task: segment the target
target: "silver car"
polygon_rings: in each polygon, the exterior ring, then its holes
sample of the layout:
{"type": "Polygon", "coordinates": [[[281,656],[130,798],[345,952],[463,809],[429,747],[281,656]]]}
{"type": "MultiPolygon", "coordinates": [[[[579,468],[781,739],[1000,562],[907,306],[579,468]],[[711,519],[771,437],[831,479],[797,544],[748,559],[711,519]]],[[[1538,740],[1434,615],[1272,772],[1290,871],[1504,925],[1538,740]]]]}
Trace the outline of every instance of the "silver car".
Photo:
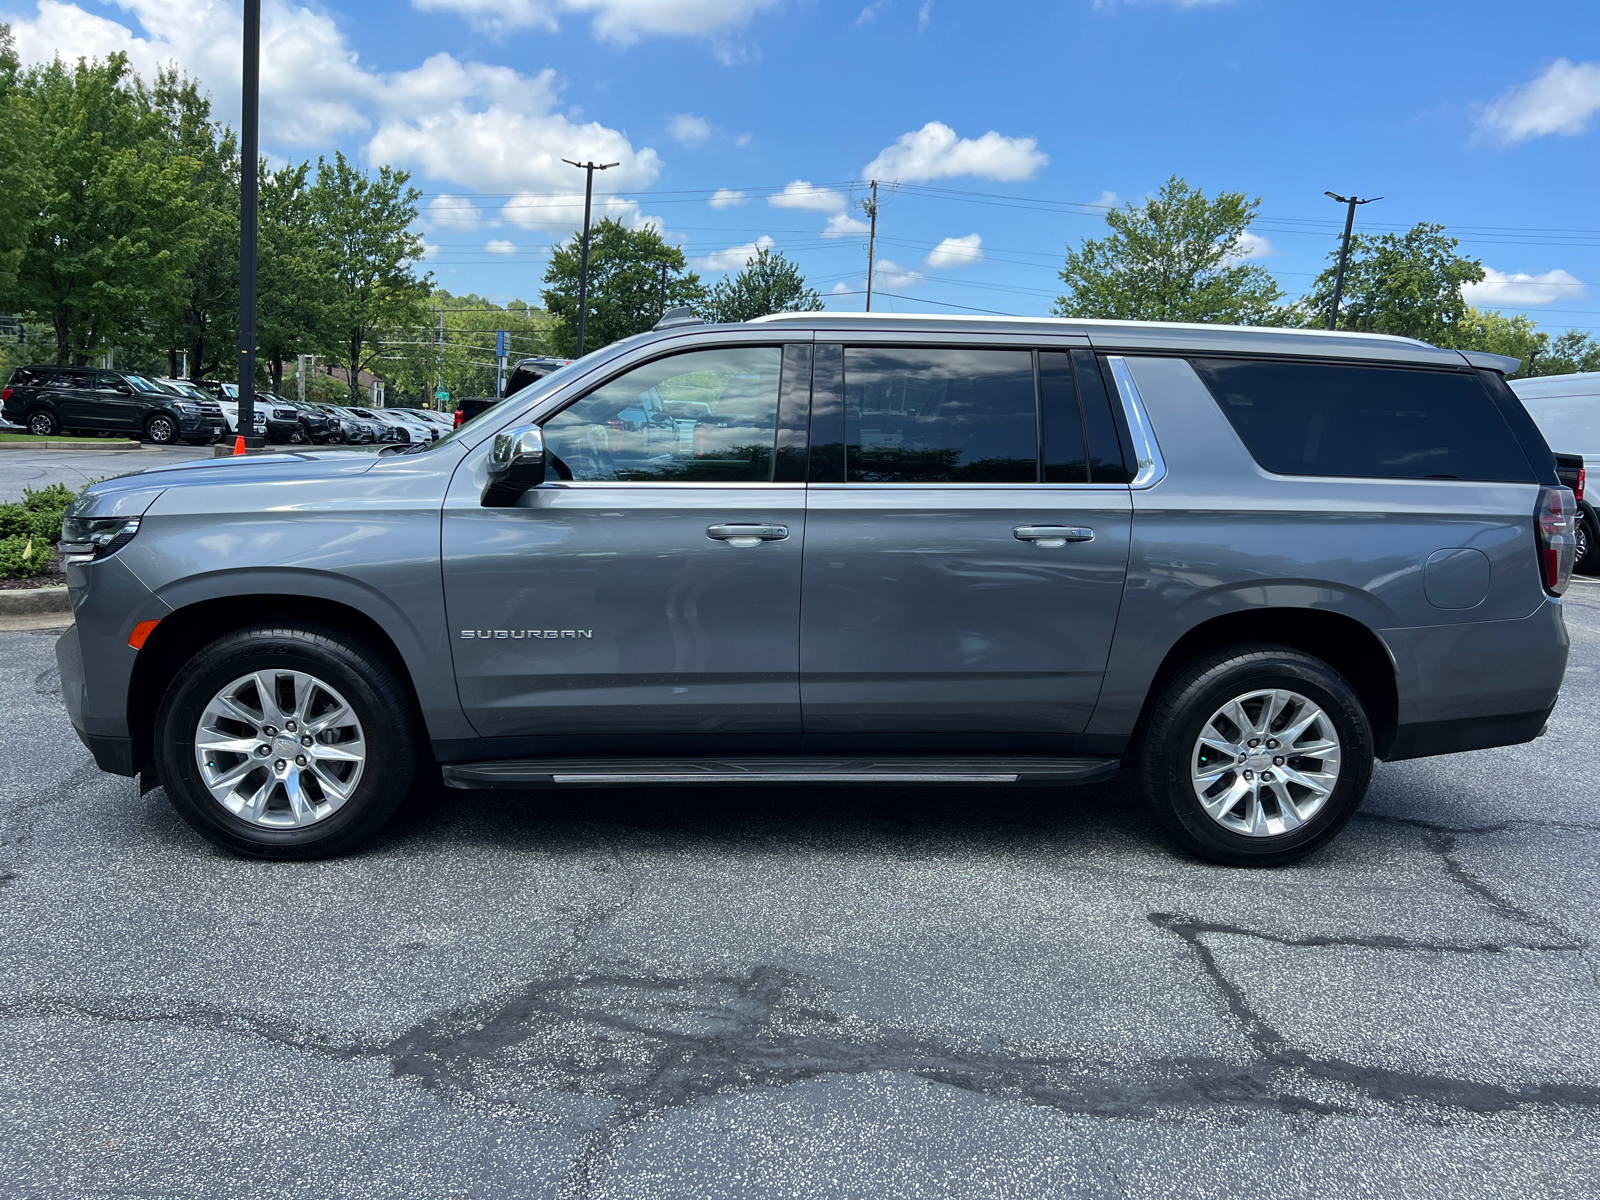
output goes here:
{"type": "Polygon", "coordinates": [[[1382,336],[1136,323],[801,314],[717,327],[677,317],[550,374],[441,440],[373,451],[252,457],[161,467],[95,485],[69,510],[61,545],[77,621],[57,646],[67,710],[101,768],[159,785],[198,834],[240,854],[297,859],[345,851],[373,834],[419,778],[461,788],[754,784],[1050,786],[1090,783],[1128,769],[1173,839],[1197,855],[1238,866],[1288,863],[1328,843],[1360,805],[1375,763],[1524,742],[1540,735],[1557,696],[1569,651],[1560,600],[1571,572],[1573,495],[1558,483],[1550,450],[1503,377],[1515,361],[1382,336]]]}

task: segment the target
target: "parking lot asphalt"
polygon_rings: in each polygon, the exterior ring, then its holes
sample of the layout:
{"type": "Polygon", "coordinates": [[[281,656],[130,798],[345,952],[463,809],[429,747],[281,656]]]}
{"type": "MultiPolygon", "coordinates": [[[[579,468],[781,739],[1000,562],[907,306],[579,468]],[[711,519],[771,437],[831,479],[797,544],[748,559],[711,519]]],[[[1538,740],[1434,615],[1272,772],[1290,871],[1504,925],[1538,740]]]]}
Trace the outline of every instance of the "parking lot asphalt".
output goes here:
{"type": "Polygon", "coordinates": [[[1600,810],[1594,784],[1600,584],[1577,582],[1568,598],[1573,661],[1547,737],[1521,747],[1379,766],[1367,805],[1337,843],[1297,867],[1255,872],[1205,865],[1167,848],[1124,780],[1075,791],[819,789],[446,794],[414,802],[374,845],[347,859],[294,866],[233,859],[190,835],[158,791],[98,773],[66,723],[48,633],[0,633],[0,708],[7,716],[0,810],[0,1196],[517,1197],[1593,1197],[1600,1193],[1600,810]]]}
{"type": "Polygon", "coordinates": [[[213,447],[183,445],[157,448],[147,445],[137,449],[105,450],[96,448],[64,450],[7,449],[0,452],[0,502],[20,500],[25,487],[38,489],[53,483],[63,483],[76,490],[98,479],[125,474],[152,466],[213,457],[213,447]]]}

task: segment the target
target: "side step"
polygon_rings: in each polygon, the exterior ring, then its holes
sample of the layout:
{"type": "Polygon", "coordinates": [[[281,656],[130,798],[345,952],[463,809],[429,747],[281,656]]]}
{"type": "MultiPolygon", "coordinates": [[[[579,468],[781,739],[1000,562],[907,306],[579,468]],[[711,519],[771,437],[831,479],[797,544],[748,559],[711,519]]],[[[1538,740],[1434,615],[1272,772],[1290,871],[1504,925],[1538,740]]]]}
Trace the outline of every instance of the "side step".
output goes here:
{"type": "Polygon", "coordinates": [[[574,785],[623,785],[627,786],[779,783],[784,784],[982,784],[1015,783],[1066,785],[1094,783],[1110,778],[1120,769],[1120,759],[1096,757],[1054,758],[961,758],[901,757],[873,759],[770,758],[696,759],[512,759],[442,765],[444,783],[461,789],[516,789],[574,785]]]}

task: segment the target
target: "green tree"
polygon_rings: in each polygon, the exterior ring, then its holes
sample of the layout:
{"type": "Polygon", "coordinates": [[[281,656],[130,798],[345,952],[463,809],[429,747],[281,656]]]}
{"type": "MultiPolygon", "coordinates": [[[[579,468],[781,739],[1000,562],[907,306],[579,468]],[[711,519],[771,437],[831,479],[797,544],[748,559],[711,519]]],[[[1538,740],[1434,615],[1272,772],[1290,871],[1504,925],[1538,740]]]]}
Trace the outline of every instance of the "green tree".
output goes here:
{"type": "Polygon", "coordinates": [[[5,131],[0,137],[0,307],[6,306],[17,283],[19,270],[42,199],[37,152],[37,135],[31,106],[20,92],[20,67],[9,25],[0,23],[0,130],[5,131]]]}
{"type": "Polygon", "coordinates": [[[441,288],[430,297],[424,325],[386,331],[382,360],[392,395],[431,405],[434,388],[440,386],[452,396],[492,396],[496,393],[497,363],[494,353],[499,330],[508,333],[508,367],[520,358],[549,353],[548,315],[518,299],[501,306],[476,295],[455,296],[441,288]]]}
{"type": "Polygon", "coordinates": [[[1455,349],[1488,351],[1521,359],[1521,368],[1509,377],[1520,378],[1536,375],[1554,375],[1600,370],[1600,344],[1591,333],[1570,330],[1553,339],[1539,328],[1529,314],[1507,314],[1467,306],[1459,320],[1451,327],[1449,342],[1441,343],[1455,349]]]}
{"type": "Polygon", "coordinates": [[[1551,340],[1548,350],[1541,354],[1533,365],[1532,375],[1550,375],[1600,371],[1600,342],[1592,333],[1575,330],[1570,330],[1551,340]]]}
{"type": "Polygon", "coordinates": [[[272,391],[282,392],[286,360],[316,351],[337,310],[337,296],[332,285],[338,271],[318,220],[317,204],[309,178],[309,162],[270,172],[263,160],[258,169],[258,269],[256,331],[257,362],[263,367],[272,391]]]}
{"type": "MultiPolygon", "coordinates": [[[[630,229],[615,219],[605,218],[591,228],[584,350],[591,351],[652,328],[662,313],[661,269],[664,263],[668,271],[664,307],[700,307],[708,295],[697,274],[685,271],[685,260],[680,248],[667,245],[654,227],[630,229]]],[[[571,241],[554,249],[544,279],[543,304],[554,320],[550,338],[555,353],[566,358],[576,353],[581,234],[576,234],[571,241]]]]}
{"type": "MultiPolygon", "coordinates": [[[[1467,314],[1468,306],[1461,293],[1462,284],[1479,282],[1486,276],[1480,262],[1457,254],[1458,240],[1447,236],[1443,225],[1423,222],[1403,234],[1353,235],[1338,323],[1338,329],[1405,336],[1442,346],[1453,346],[1457,339],[1455,328],[1467,314]]],[[[1325,322],[1332,303],[1338,256],[1337,248],[1329,254],[1330,264],[1320,275],[1300,307],[1310,325],[1325,322]]]]}
{"type": "Polygon", "coordinates": [[[20,312],[47,320],[54,329],[58,360],[83,362],[109,345],[140,339],[150,328],[171,322],[183,301],[186,271],[194,252],[188,229],[196,208],[190,186],[197,164],[185,155],[172,153],[160,113],[121,53],[103,60],[80,61],[71,69],[58,60],[23,74],[17,89],[34,111],[42,201],[19,266],[13,301],[20,312]]]}
{"type": "Polygon", "coordinates": [[[725,277],[711,291],[704,308],[707,319],[716,322],[739,322],[774,313],[797,311],[817,311],[825,307],[820,293],[807,287],[802,273],[781,253],[760,246],[736,275],[725,277]]]}
{"type": "Polygon", "coordinates": [[[332,164],[319,158],[313,196],[313,207],[327,256],[332,296],[324,345],[333,361],[348,371],[348,391],[352,401],[359,400],[359,375],[383,353],[378,333],[387,328],[420,326],[424,322],[426,302],[431,290],[431,273],[418,277],[414,268],[423,256],[423,238],[411,229],[417,219],[420,191],[409,186],[409,174],[384,165],[373,175],[354,166],[338,151],[332,164]]]}
{"type": "Polygon", "coordinates": [[[1062,317],[1273,325],[1282,321],[1281,291],[1265,268],[1240,260],[1244,236],[1261,203],[1238,192],[1221,192],[1213,200],[1174,175],[1143,205],[1128,204],[1105,215],[1110,235],[1068,250],[1060,278],[1069,291],[1057,299],[1053,312],[1062,317]]]}

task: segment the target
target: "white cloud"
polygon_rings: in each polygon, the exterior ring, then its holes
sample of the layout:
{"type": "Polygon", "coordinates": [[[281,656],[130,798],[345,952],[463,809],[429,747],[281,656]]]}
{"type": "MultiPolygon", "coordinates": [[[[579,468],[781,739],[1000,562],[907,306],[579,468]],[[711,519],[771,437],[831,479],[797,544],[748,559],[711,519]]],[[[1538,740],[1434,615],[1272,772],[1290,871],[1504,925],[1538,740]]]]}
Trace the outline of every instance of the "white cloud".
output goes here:
{"type": "Polygon", "coordinates": [[[867,222],[856,218],[847,212],[837,212],[830,216],[827,225],[820,235],[825,238],[835,238],[862,235],[869,232],[870,227],[867,222]]]}
{"type": "Polygon", "coordinates": [[[1038,150],[1034,138],[1010,138],[991,131],[976,139],[959,139],[954,130],[940,122],[930,121],[920,130],[904,134],[863,169],[863,177],[871,179],[922,182],[943,178],[968,175],[1002,181],[1016,181],[1030,178],[1049,162],[1048,156],[1038,150]]]}
{"type": "Polygon", "coordinates": [[[475,30],[495,34],[518,30],[555,31],[559,26],[559,17],[566,14],[591,16],[594,37],[628,46],[651,35],[710,37],[743,28],[758,12],[775,7],[779,0],[412,0],[418,10],[454,12],[464,17],[475,30]]]}
{"type": "Polygon", "coordinates": [[[726,188],[719,188],[707,202],[712,208],[720,210],[743,205],[748,201],[745,192],[726,188]]]}
{"type": "Polygon", "coordinates": [[[1117,193],[1111,190],[1104,190],[1092,201],[1088,202],[1088,207],[1111,208],[1116,208],[1120,206],[1120,199],[1117,193]]]}
{"type": "MultiPolygon", "coordinates": [[[[584,192],[580,191],[549,193],[521,193],[512,196],[500,210],[500,217],[507,223],[529,230],[558,230],[564,233],[581,229],[584,210],[584,192]]],[[[655,227],[658,231],[665,228],[661,218],[643,214],[637,201],[614,196],[596,195],[592,198],[591,219],[594,224],[607,217],[632,228],[655,227]]]]}
{"type": "Polygon", "coordinates": [[[503,239],[491,239],[486,243],[485,248],[489,253],[499,255],[514,255],[517,251],[517,247],[513,242],[503,239]]]}
{"type": "Polygon", "coordinates": [[[422,256],[425,261],[434,259],[439,253],[441,248],[438,244],[425,241],[423,243],[423,251],[422,256]]]}
{"type": "Polygon", "coordinates": [[[1479,134],[1508,145],[1553,134],[1571,136],[1586,132],[1590,118],[1600,109],[1600,62],[1574,63],[1561,57],[1533,81],[1510,89],[1484,108],[1478,122],[1479,134]]]}
{"type": "Polygon", "coordinates": [[[1586,286],[1565,270],[1555,269],[1540,274],[1508,273],[1485,267],[1484,281],[1462,285],[1463,298],[1475,306],[1496,307],[1539,306],[1582,297],[1586,286]]]}
{"type": "Polygon", "coordinates": [[[806,180],[796,180],[787,185],[782,192],[768,197],[768,204],[773,207],[832,213],[842,213],[847,207],[847,199],[842,193],[822,187],[815,187],[806,180]]]}
{"type": "Polygon", "coordinates": [[[625,135],[595,122],[576,124],[552,108],[557,100],[555,74],[548,69],[530,78],[508,68],[461,62],[439,53],[414,70],[389,77],[380,94],[390,110],[368,146],[369,159],[413,167],[426,176],[481,190],[555,192],[582,186],[583,174],[562,159],[620,163],[596,178],[597,189],[616,190],[649,185],[659,175],[660,161],[654,149],[636,150],[625,135]]]}
{"type": "Polygon", "coordinates": [[[919,31],[925,31],[931,22],[931,16],[932,0],[923,0],[918,13],[918,27],[919,31]]]}
{"type": "Polygon", "coordinates": [[[673,115],[667,125],[667,133],[676,141],[685,146],[697,146],[706,142],[712,136],[713,128],[709,122],[702,118],[685,113],[673,115]]]}
{"type": "Polygon", "coordinates": [[[718,251],[692,261],[692,265],[700,270],[720,272],[735,271],[743,268],[750,259],[756,256],[759,249],[771,249],[774,244],[773,239],[764,235],[752,242],[718,251]]]}
{"type": "Polygon", "coordinates": [[[853,293],[858,289],[853,285],[842,280],[835,283],[830,290],[830,295],[844,295],[853,293]]]}
{"type": "Polygon", "coordinates": [[[942,270],[971,265],[983,259],[980,234],[974,233],[963,237],[947,237],[926,257],[924,265],[929,269],[942,270]]]}
{"type": "Polygon", "coordinates": [[[900,290],[925,283],[927,278],[918,272],[902,266],[890,260],[880,258],[876,262],[874,281],[875,289],[900,290]]]}
{"type": "Polygon", "coordinates": [[[746,132],[735,138],[735,145],[741,148],[748,147],[754,139],[753,133],[746,132]]]}
{"type": "Polygon", "coordinates": [[[1230,261],[1235,263],[1275,256],[1278,252],[1269,239],[1246,230],[1241,235],[1233,253],[1230,257],[1230,261]]]}
{"type": "Polygon", "coordinates": [[[857,26],[869,24],[875,21],[880,11],[889,4],[889,0],[875,0],[861,10],[855,22],[857,26]]]}
{"type": "Polygon", "coordinates": [[[499,221],[488,218],[480,201],[468,196],[440,195],[430,201],[426,210],[427,219],[433,226],[455,230],[468,230],[498,225],[499,221]]]}
{"type": "MultiPolygon", "coordinates": [[[[19,55],[27,62],[48,61],[58,54],[67,61],[121,51],[147,80],[171,62],[201,81],[212,94],[216,115],[237,127],[242,53],[242,17],[236,4],[172,0],[119,0],[120,7],[133,13],[147,36],[136,36],[129,27],[61,0],[39,0],[36,18],[11,18],[19,55]]],[[[356,53],[347,47],[333,19],[324,12],[279,0],[268,0],[263,10],[262,55],[273,66],[261,75],[261,124],[269,144],[300,145],[323,143],[370,126],[361,97],[374,77],[359,66],[356,53]]]]}

